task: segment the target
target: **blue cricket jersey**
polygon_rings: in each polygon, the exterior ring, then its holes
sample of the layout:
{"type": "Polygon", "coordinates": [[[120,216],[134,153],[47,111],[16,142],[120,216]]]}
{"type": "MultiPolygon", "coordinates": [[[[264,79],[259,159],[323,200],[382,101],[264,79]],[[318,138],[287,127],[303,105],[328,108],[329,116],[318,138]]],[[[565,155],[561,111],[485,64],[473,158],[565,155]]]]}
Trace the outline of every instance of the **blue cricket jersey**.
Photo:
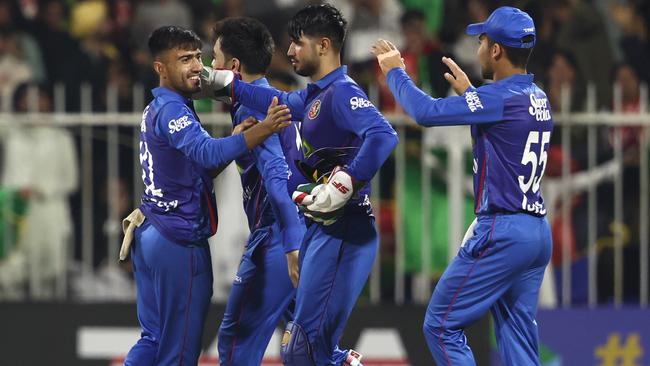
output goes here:
{"type": "Polygon", "coordinates": [[[202,241],[215,233],[217,228],[217,211],[212,177],[210,171],[242,155],[248,151],[243,135],[214,139],[203,128],[194,110],[192,101],[167,88],[161,87],[152,90],[155,99],[144,109],[141,122],[140,145],[140,157],[144,187],[141,208],[146,217],[167,239],[186,245],[202,241]]]}
{"type": "MultiPolygon", "coordinates": [[[[284,251],[287,252],[299,249],[304,233],[304,227],[300,221],[298,211],[290,196],[293,190],[289,191],[288,185],[290,174],[288,163],[285,158],[290,161],[295,160],[300,151],[296,144],[296,131],[294,126],[289,126],[280,133],[286,135],[282,140],[278,134],[271,135],[263,144],[235,160],[240,173],[243,191],[243,202],[251,234],[255,229],[273,225],[276,221],[280,227],[284,251]]],[[[239,124],[248,117],[252,116],[261,121],[266,117],[266,113],[254,110],[236,102],[232,109],[233,117],[233,127],[239,124]]],[[[264,87],[271,88],[265,78],[254,80],[251,84],[264,87]]]]}
{"type": "Polygon", "coordinates": [[[541,182],[547,163],[547,153],[553,126],[551,110],[546,94],[533,83],[533,74],[518,74],[478,88],[469,88],[463,95],[436,99],[429,96],[416,87],[403,69],[394,68],[387,75],[388,86],[397,100],[407,113],[423,126],[470,125],[473,142],[475,210],[477,215],[501,212],[523,212],[538,216],[545,216],[546,210],[541,192],[541,182]]]}
{"type": "MultiPolygon", "coordinates": [[[[235,100],[260,111],[266,111],[274,96],[278,96],[280,104],[286,104],[290,109],[293,119],[302,121],[298,137],[305,157],[296,163],[292,175],[303,179],[298,183],[323,182],[335,166],[343,166],[356,181],[369,182],[390,154],[398,142],[397,134],[388,122],[368,99],[366,95],[356,83],[347,74],[347,66],[341,66],[316,82],[308,84],[307,88],[292,92],[285,92],[251,85],[236,79],[234,83],[235,100]]],[[[372,213],[369,200],[370,184],[365,184],[346,205],[346,212],[355,212],[372,213]]]]}

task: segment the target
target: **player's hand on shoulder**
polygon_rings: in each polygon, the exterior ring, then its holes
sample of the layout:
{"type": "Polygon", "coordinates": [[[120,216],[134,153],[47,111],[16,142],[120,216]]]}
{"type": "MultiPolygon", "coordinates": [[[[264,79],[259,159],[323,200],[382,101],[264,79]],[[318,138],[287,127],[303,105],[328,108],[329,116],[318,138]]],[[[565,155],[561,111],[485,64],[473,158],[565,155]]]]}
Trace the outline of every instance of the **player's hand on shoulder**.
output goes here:
{"type": "Polygon", "coordinates": [[[379,39],[371,46],[371,52],[376,56],[381,69],[383,74],[387,75],[389,71],[395,68],[400,68],[405,69],[404,59],[401,56],[401,54],[393,44],[389,41],[381,39],[379,39]]]}
{"type": "Polygon", "coordinates": [[[267,111],[267,114],[264,120],[259,124],[267,128],[273,133],[278,132],[285,128],[291,124],[291,116],[289,108],[285,105],[279,105],[278,99],[277,97],[273,97],[272,101],[267,111]]]}
{"type": "Polygon", "coordinates": [[[443,57],[442,62],[450,69],[451,73],[445,73],[444,76],[447,81],[458,95],[464,94],[467,89],[472,86],[470,80],[462,69],[456,64],[454,60],[448,57],[443,57]]]}
{"type": "Polygon", "coordinates": [[[232,134],[230,135],[237,135],[242,133],[250,128],[260,122],[254,117],[250,116],[233,128],[232,134]]]}

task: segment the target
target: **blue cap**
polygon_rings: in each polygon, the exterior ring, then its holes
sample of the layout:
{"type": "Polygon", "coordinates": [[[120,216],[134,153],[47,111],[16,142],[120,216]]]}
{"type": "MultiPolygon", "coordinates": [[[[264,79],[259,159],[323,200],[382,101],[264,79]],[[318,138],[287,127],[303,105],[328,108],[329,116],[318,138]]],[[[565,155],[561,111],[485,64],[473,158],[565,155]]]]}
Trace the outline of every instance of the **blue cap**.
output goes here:
{"type": "Polygon", "coordinates": [[[525,12],[513,7],[504,6],[496,9],[488,18],[485,22],[472,24],[468,25],[466,31],[467,35],[480,35],[485,33],[491,39],[505,46],[516,48],[531,48],[535,45],[536,39],[536,32],[534,23],[531,17],[525,12]],[[530,35],[534,36],[531,42],[523,42],[522,39],[530,35]]]}

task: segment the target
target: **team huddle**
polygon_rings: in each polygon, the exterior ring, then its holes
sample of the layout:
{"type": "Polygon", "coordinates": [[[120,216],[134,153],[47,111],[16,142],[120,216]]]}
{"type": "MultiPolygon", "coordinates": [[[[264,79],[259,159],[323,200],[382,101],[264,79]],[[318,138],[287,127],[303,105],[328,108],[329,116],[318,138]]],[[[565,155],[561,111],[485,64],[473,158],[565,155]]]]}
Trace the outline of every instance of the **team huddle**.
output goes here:
{"type": "MultiPolygon", "coordinates": [[[[288,27],[291,42],[287,54],[296,73],[311,79],[306,89],[284,92],[271,87],[265,76],[275,50],[273,39],[264,25],[251,18],[228,18],[215,24],[212,68],[201,63],[201,40],[193,31],[169,25],[155,30],[149,38],[149,47],[161,85],[152,90],[154,99],[143,111],[140,138],[140,158],[144,188],[141,205],[125,221],[131,224],[120,257],[131,256],[137,288],[137,314],[142,330],[141,337],[129,352],[124,365],[196,365],[201,351],[201,337],[212,293],[212,266],[207,238],[216,233],[218,223],[213,178],[234,160],[240,173],[244,206],[250,232],[219,330],[218,347],[220,365],[259,365],[277,324],[287,324],[280,348],[283,365],[362,365],[362,355],[338,344],[355,303],[368,278],[379,246],[370,199],[370,181],[399,142],[396,132],[340,63],[347,23],[337,8],[326,5],[308,5],[293,16],[288,27]],[[212,138],[202,127],[192,101],[206,97],[230,104],[233,132],[230,137],[212,138]]],[[[539,365],[536,314],[538,292],[551,252],[551,238],[540,187],[554,120],[545,93],[534,84],[525,67],[536,40],[534,20],[517,8],[503,7],[495,10],[485,22],[467,26],[467,34],[478,36],[480,45],[477,54],[484,78],[494,82],[475,88],[461,69],[449,57],[442,60],[452,71],[444,76],[458,96],[435,99],[419,90],[407,74],[399,51],[386,39],[366,46],[375,55],[395,99],[420,126],[470,125],[473,142],[475,211],[476,217],[457,256],[453,259],[433,292],[423,324],[424,336],[437,365],[476,365],[463,331],[490,309],[501,356],[507,365],[539,365]]]]}

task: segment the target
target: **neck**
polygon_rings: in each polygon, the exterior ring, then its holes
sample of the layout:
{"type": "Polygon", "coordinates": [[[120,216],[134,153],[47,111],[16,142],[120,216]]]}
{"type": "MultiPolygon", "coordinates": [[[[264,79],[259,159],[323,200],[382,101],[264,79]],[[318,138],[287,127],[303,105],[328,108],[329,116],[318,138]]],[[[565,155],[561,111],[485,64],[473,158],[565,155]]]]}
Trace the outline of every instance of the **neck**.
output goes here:
{"type": "Polygon", "coordinates": [[[495,68],[493,78],[494,81],[498,81],[509,77],[518,74],[527,74],[527,71],[525,67],[523,68],[513,66],[508,63],[495,68]]]}
{"type": "Polygon", "coordinates": [[[161,79],[159,85],[159,86],[164,87],[177,93],[185,98],[191,98],[191,93],[185,92],[177,89],[172,86],[167,82],[166,83],[166,79],[161,79]]]}
{"type": "Polygon", "coordinates": [[[324,57],[321,62],[320,66],[316,73],[310,76],[311,80],[314,82],[318,81],[333,71],[337,68],[341,66],[340,56],[336,54],[336,57],[324,57]]]}
{"type": "Polygon", "coordinates": [[[249,83],[264,77],[264,74],[250,74],[242,72],[240,73],[241,75],[242,81],[249,83]]]}

